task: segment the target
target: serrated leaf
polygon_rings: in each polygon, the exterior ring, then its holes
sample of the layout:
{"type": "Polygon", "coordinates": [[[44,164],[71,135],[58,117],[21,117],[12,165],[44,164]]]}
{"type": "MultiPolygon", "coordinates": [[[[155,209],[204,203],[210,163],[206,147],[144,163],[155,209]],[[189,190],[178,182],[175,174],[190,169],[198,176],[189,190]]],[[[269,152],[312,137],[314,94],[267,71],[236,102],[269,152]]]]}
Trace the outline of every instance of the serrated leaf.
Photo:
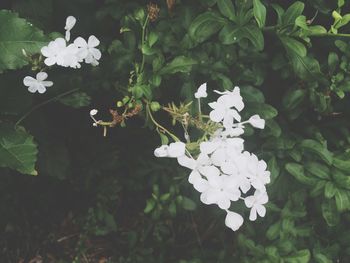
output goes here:
{"type": "Polygon", "coordinates": [[[16,129],[9,125],[0,125],[0,167],[8,167],[16,170],[24,174],[37,175],[37,171],[35,169],[35,164],[37,160],[37,154],[38,152],[37,145],[34,141],[33,137],[28,133],[26,132],[24,128],[20,127],[16,129]]]}
{"type": "Polygon", "coordinates": [[[17,69],[22,67],[28,64],[27,58],[23,55],[22,50],[25,50],[27,54],[34,54],[38,53],[43,46],[47,44],[48,40],[44,35],[42,31],[36,28],[31,24],[24,19],[19,18],[17,14],[6,10],[0,10],[0,73],[7,69],[17,69]]]}

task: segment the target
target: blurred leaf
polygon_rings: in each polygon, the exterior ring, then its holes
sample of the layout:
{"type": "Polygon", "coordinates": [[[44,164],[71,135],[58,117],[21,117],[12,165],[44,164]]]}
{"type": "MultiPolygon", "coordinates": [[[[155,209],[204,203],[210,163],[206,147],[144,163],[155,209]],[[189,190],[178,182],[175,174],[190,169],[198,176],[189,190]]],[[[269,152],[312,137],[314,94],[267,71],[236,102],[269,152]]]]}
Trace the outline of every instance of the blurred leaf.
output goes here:
{"type": "Polygon", "coordinates": [[[173,74],[179,72],[188,72],[191,70],[192,66],[197,64],[197,61],[191,58],[190,58],[183,56],[179,56],[175,58],[171,61],[171,62],[167,64],[157,72],[161,75],[169,74],[173,74]]]}
{"type": "Polygon", "coordinates": [[[235,20],[235,9],[233,4],[231,0],[217,0],[217,4],[220,12],[226,17],[233,21],[235,20]]]}
{"type": "Polygon", "coordinates": [[[37,158],[37,152],[38,154],[37,146],[30,134],[26,132],[24,128],[20,127],[15,129],[9,125],[2,124],[0,127],[0,167],[8,167],[16,170],[23,174],[36,175],[38,174],[35,169],[35,165],[37,158]]]}
{"type": "Polygon", "coordinates": [[[65,105],[75,108],[79,108],[88,106],[89,104],[90,106],[91,99],[89,95],[88,95],[84,92],[76,92],[74,93],[64,97],[60,98],[59,101],[65,105]]]}

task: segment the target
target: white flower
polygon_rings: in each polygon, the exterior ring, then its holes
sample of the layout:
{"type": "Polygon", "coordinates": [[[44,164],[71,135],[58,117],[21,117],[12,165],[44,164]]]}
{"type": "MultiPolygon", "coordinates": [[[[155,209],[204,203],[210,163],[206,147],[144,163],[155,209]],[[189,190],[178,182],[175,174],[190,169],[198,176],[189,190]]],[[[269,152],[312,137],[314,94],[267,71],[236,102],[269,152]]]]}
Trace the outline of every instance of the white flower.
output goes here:
{"type": "Polygon", "coordinates": [[[214,122],[218,122],[216,123],[223,121],[223,126],[227,129],[233,128],[232,127],[235,118],[239,123],[241,121],[241,117],[237,111],[229,107],[229,104],[225,104],[224,102],[219,102],[219,99],[217,102],[213,102],[208,104],[213,110],[209,113],[210,119],[214,122]]]}
{"type": "Polygon", "coordinates": [[[45,72],[40,72],[36,74],[36,79],[32,78],[34,77],[26,76],[23,80],[24,85],[28,87],[28,91],[32,93],[38,92],[39,93],[43,93],[46,91],[46,87],[50,87],[54,84],[53,83],[52,81],[46,81],[48,74],[45,72]]]}
{"type": "Polygon", "coordinates": [[[97,109],[93,109],[90,111],[90,115],[93,116],[97,114],[98,112],[98,110],[97,109]]]}
{"type": "Polygon", "coordinates": [[[257,189],[261,191],[265,191],[266,190],[265,185],[269,183],[270,181],[270,172],[265,169],[267,169],[267,165],[265,161],[261,160],[259,161],[256,155],[252,154],[250,155],[247,165],[247,176],[249,180],[255,189],[257,189]]]}
{"type": "Polygon", "coordinates": [[[66,41],[69,41],[70,39],[70,32],[72,28],[73,28],[76,23],[76,18],[73,16],[68,16],[66,20],[66,24],[64,29],[66,30],[65,37],[66,41]]]}
{"type": "Polygon", "coordinates": [[[250,117],[248,121],[253,127],[261,129],[264,129],[265,125],[265,120],[259,117],[261,116],[258,115],[254,115],[250,117]]]}
{"type": "Polygon", "coordinates": [[[66,48],[66,43],[65,39],[61,38],[57,38],[49,43],[48,46],[44,46],[41,50],[42,55],[46,57],[47,58],[43,61],[47,66],[51,66],[55,64],[59,65],[63,65],[64,61],[62,54],[62,53],[66,48]]]}
{"type": "Polygon", "coordinates": [[[168,150],[169,146],[167,145],[163,145],[159,147],[154,150],[154,155],[157,157],[168,157],[168,150]]]}
{"type": "Polygon", "coordinates": [[[85,63],[91,64],[95,66],[99,64],[98,60],[101,58],[101,51],[96,48],[100,43],[100,42],[96,37],[92,35],[92,37],[91,35],[86,43],[86,40],[81,37],[76,38],[74,42],[74,43],[79,49],[78,56],[80,60],[85,60],[85,63]]]}
{"type": "Polygon", "coordinates": [[[234,177],[226,175],[220,175],[220,171],[214,166],[210,166],[206,168],[208,169],[204,169],[202,173],[207,179],[207,184],[206,188],[202,193],[200,199],[205,204],[216,204],[222,209],[227,209],[230,207],[231,201],[237,201],[241,194],[235,182],[234,177]]]}
{"type": "Polygon", "coordinates": [[[268,197],[266,192],[261,192],[257,190],[254,194],[255,195],[246,197],[244,201],[246,206],[251,209],[249,218],[251,221],[255,221],[257,218],[257,214],[262,217],[264,217],[266,213],[266,209],[263,205],[267,203],[268,201],[268,197]]]}
{"type": "Polygon", "coordinates": [[[70,44],[63,50],[62,51],[60,55],[63,59],[63,63],[58,65],[60,65],[66,67],[76,68],[80,68],[81,66],[79,62],[81,62],[78,57],[77,54],[79,52],[79,48],[74,44],[70,44]]]}
{"type": "Polygon", "coordinates": [[[227,212],[227,214],[225,220],[225,225],[230,228],[234,231],[238,230],[242,225],[244,221],[243,217],[239,214],[231,211],[226,210],[227,212]]]}
{"type": "Polygon", "coordinates": [[[244,107],[243,99],[240,94],[240,89],[237,85],[232,91],[226,91],[222,92],[215,90],[213,91],[215,92],[221,95],[222,95],[218,100],[219,103],[223,103],[230,107],[234,107],[239,111],[241,111],[244,107]]]}
{"type": "Polygon", "coordinates": [[[198,89],[196,93],[194,94],[195,98],[200,99],[198,98],[203,98],[207,97],[207,83],[203,83],[198,89]]]}
{"type": "Polygon", "coordinates": [[[175,143],[170,143],[167,151],[170,158],[176,158],[185,155],[186,145],[185,143],[181,142],[173,142],[175,143]]]}

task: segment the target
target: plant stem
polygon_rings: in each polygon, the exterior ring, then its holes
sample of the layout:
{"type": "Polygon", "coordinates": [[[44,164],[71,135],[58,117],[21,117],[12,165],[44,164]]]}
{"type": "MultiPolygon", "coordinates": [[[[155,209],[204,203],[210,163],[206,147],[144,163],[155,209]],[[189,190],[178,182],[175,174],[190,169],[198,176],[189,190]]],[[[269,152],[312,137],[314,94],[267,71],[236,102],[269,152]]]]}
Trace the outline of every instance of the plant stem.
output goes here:
{"type": "Polygon", "coordinates": [[[146,19],[142,27],[142,33],[141,44],[142,44],[141,48],[142,56],[142,60],[141,64],[140,73],[142,73],[144,68],[145,60],[145,56],[142,51],[142,47],[145,43],[145,38],[146,28],[149,21],[149,15],[147,15],[146,19]]]}
{"type": "Polygon", "coordinates": [[[180,141],[180,139],[175,135],[168,130],[156,121],[153,116],[149,105],[147,102],[146,106],[147,112],[150,118],[156,127],[167,133],[174,141],[180,141]]]}
{"type": "Polygon", "coordinates": [[[15,123],[15,127],[16,127],[25,119],[32,113],[39,108],[51,102],[59,99],[65,96],[75,92],[79,90],[79,88],[75,88],[77,89],[70,90],[56,96],[50,99],[38,104],[35,106],[25,114],[15,123]]]}

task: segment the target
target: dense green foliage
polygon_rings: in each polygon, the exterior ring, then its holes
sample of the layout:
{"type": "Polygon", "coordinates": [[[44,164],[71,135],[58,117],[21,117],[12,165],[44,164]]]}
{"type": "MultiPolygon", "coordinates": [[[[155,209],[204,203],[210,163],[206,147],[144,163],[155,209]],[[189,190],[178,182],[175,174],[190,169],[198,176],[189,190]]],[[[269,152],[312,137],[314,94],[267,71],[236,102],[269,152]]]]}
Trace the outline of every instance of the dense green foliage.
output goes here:
{"type": "Polygon", "coordinates": [[[28,260],[40,255],[47,262],[96,262],[105,257],[107,262],[176,262],[180,263],[247,262],[325,263],[350,261],[350,125],[349,120],[350,62],[349,5],[344,1],[309,0],[301,1],[229,0],[157,1],[160,12],[155,9],[150,13],[147,1],[113,0],[98,1],[94,0],[16,0],[0,3],[0,92],[0,262],[17,262],[22,258],[28,260]],[[202,206],[197,194],[187,182],[187,172],[171,160],[157,160],[153,155],[153,149],[161,143],[150,117],[156,116],[165,126],[181,134],[181,127],[172,127],[171,116],[159,109],[161,105],[192,101],[195,90],[202,82],[208,82],[209,89],[229,89],[238,84],[247,105],[242,114],[248,116],[257,113],[267,120],[265,131],[247,130],[247,147],[268,162],[273,181],[268,185],[269,199],[267,215],[253,224],[247,221],[239,231],[233,232],[223,225],[224,212],[202,206]],[[23,77],[42,67],[41,48],[63,31],[64,19],[73,14],[79,21],[73,33],[86,37],[94,33],[101,41],[102,59],[98,68],[84,67],[78,70],[53,68],[48,72],[55,85],[42,95],[29,93],[22,83],[23,77]],[[129,96],[141,103],[143,108],[137,115],[109,130],[105,138],[102,131],[91,126],[89,109],[98,108],[106,120],[110,119],[109,109],[117,109],[129,103],[129,96]]]}

